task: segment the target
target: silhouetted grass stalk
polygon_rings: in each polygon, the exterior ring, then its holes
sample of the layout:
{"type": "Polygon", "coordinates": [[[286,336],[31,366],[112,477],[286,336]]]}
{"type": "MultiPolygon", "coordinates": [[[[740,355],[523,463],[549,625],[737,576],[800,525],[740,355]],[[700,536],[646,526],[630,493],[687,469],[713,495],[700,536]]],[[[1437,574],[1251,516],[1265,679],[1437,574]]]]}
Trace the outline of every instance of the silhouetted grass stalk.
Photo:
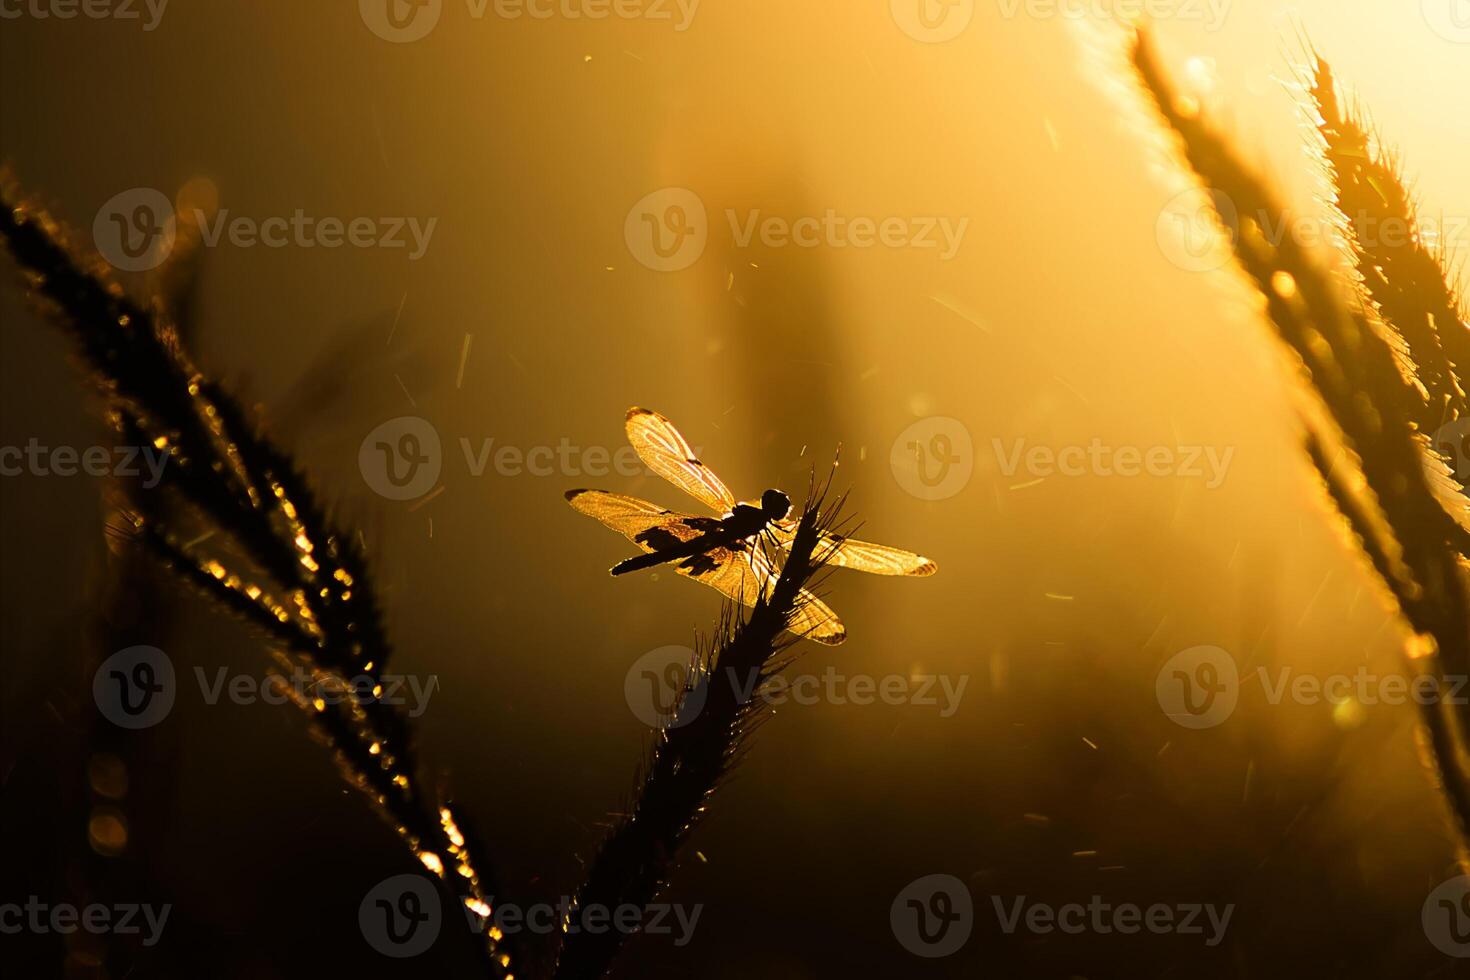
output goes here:
{"type": "MultiPolygon", "coordinates": [[[[1286,211],[1272,190],[1248,168],[1202,117],[1197,103],[1179,96],[1159,64],[1150,37],[1137,32],[1132,49],[1133,64],[1147,94],[1178,138],[1177,151],[1203,183],[1231,203],[1240,223],[1231,236],[1235,260],[1264,301],[1264,312],[1304,367],[1350,452],[1347,475],[1339,465],[1329,465],[1315,435],[1308,453],[1414,633],[1406,651],[1410,665],[1444,689],[1445,677],[1470,675],[1470,595],[1463,556],[1457,548],[1465,533],[1438,496],[1429,472],[1444,462],[1427,454],[1428,442],[1419,427],[1430,391],[1452,412],[1456,389],[1452,363],[1434,351],[1450,325],[1443,323],[1445,275],[1426,254],[1382,253],[1383,243],[1357,242],[1368,290],[1379,280],[1381,314],[1409,316],[1415,326],[1407,331],[1374,321],[1367,298],[1354,303],[1289,234],[1277,242],[1261,227],[1261,219],[1285,228],[1286,211]],[[1385,330],[1395,330],[1436,369],[1429,373],[1433,387],[1419,388],[1403,375],[1385,330]],[[1433,268],[1432,283],[1419,282],[1433,268]]],[[[1437,697],[1421,711],[1425,732],[1421,742],[1431,753],[1436,778],[1450,811],[1462,863],[1470,856],[1470,761],[1464,736],[1470,731],[1470,708],[1446,706],[1437,697]]],[[[1383,183],[1384,172],[1360,174],[1361,162],[1340,144],[1335,152],[1349,177],[1339,197],[1348,209],[1379,210],[1357,184],[1361,177],[1385,202],[1400,198],[1396,213],[1409,217],[1407,195],[1383,183]]]]}
{"type": "Polygon", "coordinates": [[[628,936],[616,930],[567,930],[568,923],[586,907],[612,910],[628,904],[646,910],[664,886],[682,844],[725,775],[734,767],[768,711],[759,688],[790,661],[783,655],[796,640],[788,631],[802,590],[824,565],[820,534],[830,528],[840,505],[825,515],[820,508],[824,494],[813,487],[779,577],[768,597],[743,618],[728,605],[708,649],[697,655],[669,724],[660,730],[631,809],[605,838],[569,911],[555,973],[556,980],[584,980],[605,975],[628,936]]]}
{"type": "MultiPolygon", "coordinates": [[[[380,683],[390,652],[365,560],[347,535],[330,522],[290,459],[255,429],[233,397],[191,365],[162,306],[146,307],[130,300],[99,260],[79,258],[67,245],[61,229],[44,212],[23,202],[12,181],[0,176],[0,233],[50,316],[70,332],[107,398],[109,419],[129,441],[169,451],[160,487],[197,509],[212,530],[230,538],[255,568],[232,568],[184,543],[162,517],[171,511],[139,507],[123,511],[108,530],[141,542],[200,590],[263,631],[274,645],[279,666],[300,665],[325,685],[345,687],[361,676],[371,680],[370,697],[329,699],[291,692],[335,755],[348,780],[365,792],[457,903],[486,919],[492,914],[486,885],[448,803],[422,781],[406,715],[381,701],[380,683]]],[[[509,976],[511,964],[498,929],[490,927],[479,941],[488,976],[509,976]]]]}

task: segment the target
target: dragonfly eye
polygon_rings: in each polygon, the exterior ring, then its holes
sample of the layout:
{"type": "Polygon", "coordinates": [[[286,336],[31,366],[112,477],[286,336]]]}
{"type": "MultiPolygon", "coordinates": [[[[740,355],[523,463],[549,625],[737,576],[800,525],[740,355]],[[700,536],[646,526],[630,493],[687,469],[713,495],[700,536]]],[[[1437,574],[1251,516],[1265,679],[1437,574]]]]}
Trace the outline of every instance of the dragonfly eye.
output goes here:
{"type": "Polygon", "coordinates": [[[762,495],[762,510],[768,520],[777,520],[785,518],[790,513],[791,505],[789,497],[779,490],[769,489],[762,495]]]}

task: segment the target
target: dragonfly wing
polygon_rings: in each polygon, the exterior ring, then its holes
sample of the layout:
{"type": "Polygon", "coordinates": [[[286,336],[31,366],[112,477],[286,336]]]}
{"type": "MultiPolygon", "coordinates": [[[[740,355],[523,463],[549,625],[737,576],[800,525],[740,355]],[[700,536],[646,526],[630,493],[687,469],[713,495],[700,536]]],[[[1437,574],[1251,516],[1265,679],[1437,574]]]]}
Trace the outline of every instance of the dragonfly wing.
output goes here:
{"type": "Polygon", "coordinates": [[[574,510],[592,517],[628,538],[647,552],[655,552],[690,540],[719,526],[717,519],[674,512],[640,499],[599,490],[570,490],[564,495],[574,510]]]}
{"type": "Polygon", "coordinates": [[[846,639],[846,629],[834,611],[814,595],[806,590],[802,590],[792,617],[791,631],[813,641],[827,645],[838,645],[846,639]]]}
{"type": "Polygon", "coordinates": [[[657,474],[721,514],[732,511],[736,502],[734,495],[717,475],[694,455],[693,449],[670,421],[659,413],[634,406],[627,412],[626,429],[629,442],[646,465],[657,474]]]}
{"type": "MultiPolygon", "coordinates": [[[[750,539],[740,543],[743,547],[720,547],[680,563],[676,570],[680,574],[712,587],[747,606],[754,606],[761,597],[769,595],[779,575],[765,552],[750,539]]],[[[802,590],[792,617],[790,631],[822,644],[837,645],[846,639],[846,630],[833,610],[809,592],[802,590]]]]}
{"type": "MultiPolygon", "coordinates": [[[[908,551],[824,532],[815,553],[827,566],[846,568],[880,575],[922,577],[934,575],[938,565],[932,560],[908,551]]],[[[772,529],[783,548],[789,549],[794,538],[795,521],[776,522],[772,529]]]]}
{"type": "Polygon", "coordinates": [[[937,570],[937,565],[934,561],[911,552],[883,545],[852,539],[839,535],[824,534],[818,549],[818,555],[830,549],[831,553],[826,562],[829,566],[846,568],[881,575],[923,577],[933,575],[937,570]]]}
{"type": "Polygon", "coordinates": [[[776,574],[763,552],[749,538],[733,547],[719,546],[681,562],[676,569],[679,574],[716,589],[728,597],[748,606],[754,606],[761,597],[768,595],[776,580],[776,574]]]}

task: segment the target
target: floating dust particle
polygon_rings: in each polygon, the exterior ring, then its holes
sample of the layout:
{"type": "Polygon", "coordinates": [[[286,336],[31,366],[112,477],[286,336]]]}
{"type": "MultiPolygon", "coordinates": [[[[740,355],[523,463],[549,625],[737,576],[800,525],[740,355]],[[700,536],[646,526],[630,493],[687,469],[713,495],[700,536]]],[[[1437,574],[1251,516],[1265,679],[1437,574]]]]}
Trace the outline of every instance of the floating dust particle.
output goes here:
{"type": "Polygon", "coordinates": [[[1053,151],[1059,151],[1060,147],[1058,134],[1054,124],[1050,118],[1044,118],[1043,122],[1045,130],[1053,151]]]}
{"type": "Polygon", "coordinates": [[[1036,486],[1044,482],[1046,478],[1038,478],[1038,479],[1023,483],[1010,486],[1008,489],[1013,491],[1025,489],[1036,486]]]}
{"type": "Polygon", "coordinates": [[[1051,822],[1051,817],[1041,814],[1028,812],[1022,815],[1024,821],[1035,826],[1049,826],[1051,822]]]}
{"type": "Polygon", "coordinates": [[[398,374],[394,373],[394,378],[410,403],[412,407],[417,407],[415,401],[404,383],[398,374]]]}
{"type": "Polygon", "coordinates": [[[1297,295],[1298,291],[1296,280],[1290,273],[1283,270],[1279,270],[1272,274],[1271,283],[1272,289],[1280,299],[1292,299],[1297,295]]]}
{"type": "Polygon", "coordinates": [[[192,549],[213,537],[216,533],[216,529],[211,529],[198,536],[185,544],[185,549],[192,549]]]}
{"type": "Polygon", "coordinates": [[[614,272],[616,267],[611,265],[607,265],[609,266],[605,266],[605,271],[610,272],[614,272]]]}
{"type": "Polygon", "coordinates": [[[701,863],[708,863],[708,859],[705,854],[701,851],[696,850],[695,853],[696,856],[701,863]]]}
{"type": "Polygon", "coordinates": [[[1079,850],[1073,852],[1072,855],[1075,858],[1087,858],[1096,857],[1098,853],[1096,850],[1079,850]]]}
{"type": "Polygon", "coordinates": [[[983,331],[987,334],[993,334],[993,330],[978,316],[966,311],[958,305],[958,301],[946,295],[931,295],[929,298],[938,305],[983,331]]]}
{"type": "Polygon", "coordinates": [[[867,457],[867,446],[863,446],[859,448],[859,461],[864,462],[867,457]]]}
{"type": "Polygon", "coordinates": [[[1172,744],[1172,741],[1166,741],[1156,753],[1156,759],[1161,757],[1168,751],[1172,744]]]}
{"type": "Polygon", "coordinates": [[[444,492],[447,488],[447,484],[442,484],[434,490],[410,504],[408,509],[410,513],[417,511],[432,501],[444,492]]]}
{"type": "Polygon", "coordinates": [[[749,263],[750,268],[755,269],[759,269],[759,264],[753,261],[749,263]]]}
{"type": "Polygon", "coordinates": [[[589,54],[584,55],[584,64],[589,63],[593,60],[593,56],[589,54]]]}
{"type": "Polygon", "coordinates": [[[394,336],[406,302],[407,296],[407,290],[402,295],[385,346],[390,346],[394,336]]]}
{"type": "Polygon", "coordinates": [[[1250,760],[1247,764],[1242,795],[1242,804],[1248,802],[1255,769],[1254,761],[1250,760]]]}
{"type": "Polygon", "coordinates": [[[727,279],[727,292],[732,290],[735,279],[735,275],[733,271],[729,271],[727,279]]]}
{"type": "Polygon", "coordinates": [[[915,392],[908,398],[908,406],[910,413],[916,417],[922,418],[934,414],[935,408],[935,400],[925,392],[915,392]]]}
{"type": "Polygon", "coordinates": [[[1090,737],[1083,736],[1082,741],[1093,750],[1099,750],[1099,745],[1089,738],[1090,737]]]}
{"type": "Polygon", "coordinates": [[[506,354],[507,358],[512,362],[523,375],[529,377],[529,373],[525,367],[513,353],[507,351],[506,354]]]}
{"type": "Polygon", "coordinates": [[[1043,595],[1049,599],[1065,602],[1070,602],[1075,601],[1075,597],[1070,595],[1060,594],[1047,592],[1043,595]]]}
{"type": "Polygon", "coordinates": [[[461,389],[466,365],[471,346],[473,335],[466,332],[463,340],[460,360],[457,375],[456,388],[461,389]]]}
{"type": "Polygon", "coordinates": [[[864,381],[876,376],[879,372],[879,368],[875,365],[865,370],[859,377],[859,381],[864,381]]]}

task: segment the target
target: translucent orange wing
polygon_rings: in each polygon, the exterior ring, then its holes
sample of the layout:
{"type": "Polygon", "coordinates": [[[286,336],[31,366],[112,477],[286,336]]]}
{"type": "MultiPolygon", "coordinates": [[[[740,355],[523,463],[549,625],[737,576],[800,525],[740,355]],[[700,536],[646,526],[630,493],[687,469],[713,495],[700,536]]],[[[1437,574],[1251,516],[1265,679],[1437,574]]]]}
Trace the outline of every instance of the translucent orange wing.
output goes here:
{"type": "Polygon", "coordinates": [[[573,509],[598,520],[606,526],[622,534],[648,553],[690,540],[718,526],[717,519],[674,512],[640,499],[599,490],[578,489],[569,491],[564,495],[573,509]]]}
{"type": "MultiPolygon", "coordinates": [[[[676,569],[678,573],[714,588],[731,598],[747,606],[754,606],[761,597],[769,595],[779,575],[765,552],[752,539],[742,542],[743,548],[720,547],[680,563],[676,569]]],[[[802,590],[792,619],[791,632],[822,644],[837,645],[845,640],[847,631],[833,610],[809,592],[802,590]]]]}
{"type": "Polygon", "coordinates": [[[657,474],[722,515],[732,510],[736,502],[734,495],[717,475],[694,455],[693,449],[670,421],[659,413],[634,406],[627,412],[626,429],[629,442],[646,465],[657,474]]]}
{"type": "MultiPolygon", "coordinates": [[[[938,566],[934,561],[914,553],[884,545],[862,541],[824,532],[814,555],[824,558],[827,566],[846,568],[878,575],[924,577],[935,574],[938,566]]],[[[774,530],[783,547],[789,549],[794,536],[795,522],[787,520],[779,523],[774,530]]]]}

